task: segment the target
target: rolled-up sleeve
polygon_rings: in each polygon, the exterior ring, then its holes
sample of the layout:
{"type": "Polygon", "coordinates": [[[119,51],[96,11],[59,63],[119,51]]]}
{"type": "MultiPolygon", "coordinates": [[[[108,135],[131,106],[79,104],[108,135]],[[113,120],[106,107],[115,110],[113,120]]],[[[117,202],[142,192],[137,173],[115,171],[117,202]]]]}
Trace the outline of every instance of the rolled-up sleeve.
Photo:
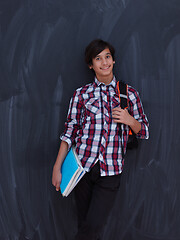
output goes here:
{"type": "Polygon", "coordinates": [[[141,130],[136,134],[137,138],[144,139],[148,139],[149,137],[149,125],[147,117],[144,112],[143,106],[138,92],[133,88],[131,87],[129,87],[129,92],[128,90],[129,96],[129,107],[130,113],[137,121],[141,123],[141,130]]]}
{"type": "Polygon", "coordinates": [[[73,95],[73,96],[70,101],[67,117],[67,119],[65,123],[65,129],[63,133],[61,134],[60,139],[68,143],[68,150],[71,147],[76,137],[77,133],[77,132],[81,127],[81,116],[82,106],[82,102],[79,97],[77,90],[76,90],[73,95]]]}

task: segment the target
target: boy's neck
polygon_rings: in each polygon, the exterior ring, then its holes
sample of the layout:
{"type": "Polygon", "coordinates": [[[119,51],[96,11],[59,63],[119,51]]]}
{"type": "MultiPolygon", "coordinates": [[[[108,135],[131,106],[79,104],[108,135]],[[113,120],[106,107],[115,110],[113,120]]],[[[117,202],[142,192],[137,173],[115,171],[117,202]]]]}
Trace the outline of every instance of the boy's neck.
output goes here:
{"type": "Polygon", "coordinates": [[[96,76],[97,80],[100,82],[106,84],[104,85],[109,85],[113,79],[114,75],[112,74],[111,76],[105,77],[107,76],[103,77],[102,76],[100,77],[96,76]]]}

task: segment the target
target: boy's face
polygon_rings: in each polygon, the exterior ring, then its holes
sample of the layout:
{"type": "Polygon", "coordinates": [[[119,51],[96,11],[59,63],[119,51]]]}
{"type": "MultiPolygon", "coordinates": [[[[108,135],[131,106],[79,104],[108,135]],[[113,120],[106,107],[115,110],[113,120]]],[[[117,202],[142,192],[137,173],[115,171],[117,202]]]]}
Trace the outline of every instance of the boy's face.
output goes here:
{"type": "Polygon", "coordinates": [[[99,81],[103,81],[103,79],[108,79],[112,80],[113,76],[113,66],[115,62],[112,57],[110,50],[107,48],[101,52],[94,58],[92,60],[92,65],[89,66],[89,68],[94,70],[97,78],[99,81]]]}

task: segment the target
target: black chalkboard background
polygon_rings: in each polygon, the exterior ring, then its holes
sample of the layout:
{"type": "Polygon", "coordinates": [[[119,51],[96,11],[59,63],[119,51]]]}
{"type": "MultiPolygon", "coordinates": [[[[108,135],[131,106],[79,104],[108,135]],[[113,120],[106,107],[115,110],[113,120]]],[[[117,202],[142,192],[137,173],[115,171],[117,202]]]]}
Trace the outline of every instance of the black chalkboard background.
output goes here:
{"type": "Polygon", "coordinates": [[[45,0],[0,0],[0,155],[0,240],[72,240],[77,228],[76,211],[73,192],[69,197],[64,199],[55,190],[51,184],[51,178],[52,168],[55,161],[59,145],[59,136],[62,132],[70,98],[75,89],[94,80],[84,62],[84,47],[95,38],[101,38],[112,43],[116,49],[116,57],[115,72],[116,76],[138,89],[147,115],[150,123],[150,139],[146,141],[141,141],[138,150],[129,151],[127,155],[120,189],[117,200],[104,232],[103,240],[180,240],[180,223],[180,168],[179,161],[180,139],[179,123],[180,115],[179,107],[180,99],[180,0],[174,0],[45,0]]]}

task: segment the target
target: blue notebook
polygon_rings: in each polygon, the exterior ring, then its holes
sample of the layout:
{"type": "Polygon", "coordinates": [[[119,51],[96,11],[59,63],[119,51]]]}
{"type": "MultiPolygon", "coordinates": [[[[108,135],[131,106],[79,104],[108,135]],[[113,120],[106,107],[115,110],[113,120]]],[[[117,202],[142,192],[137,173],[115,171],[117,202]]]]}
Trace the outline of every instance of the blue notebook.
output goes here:
{"type": "Polygon", "coordinates": [[[83,176],[85,174],[85,170],[83,168],[75,150],[76,149],[72,147],[69,151],[62,165],[61,171],[62,173],[62,178],[60,186],[61,192],[63,196],[68,196],[73,189],[77,184],[83,176]]]}

